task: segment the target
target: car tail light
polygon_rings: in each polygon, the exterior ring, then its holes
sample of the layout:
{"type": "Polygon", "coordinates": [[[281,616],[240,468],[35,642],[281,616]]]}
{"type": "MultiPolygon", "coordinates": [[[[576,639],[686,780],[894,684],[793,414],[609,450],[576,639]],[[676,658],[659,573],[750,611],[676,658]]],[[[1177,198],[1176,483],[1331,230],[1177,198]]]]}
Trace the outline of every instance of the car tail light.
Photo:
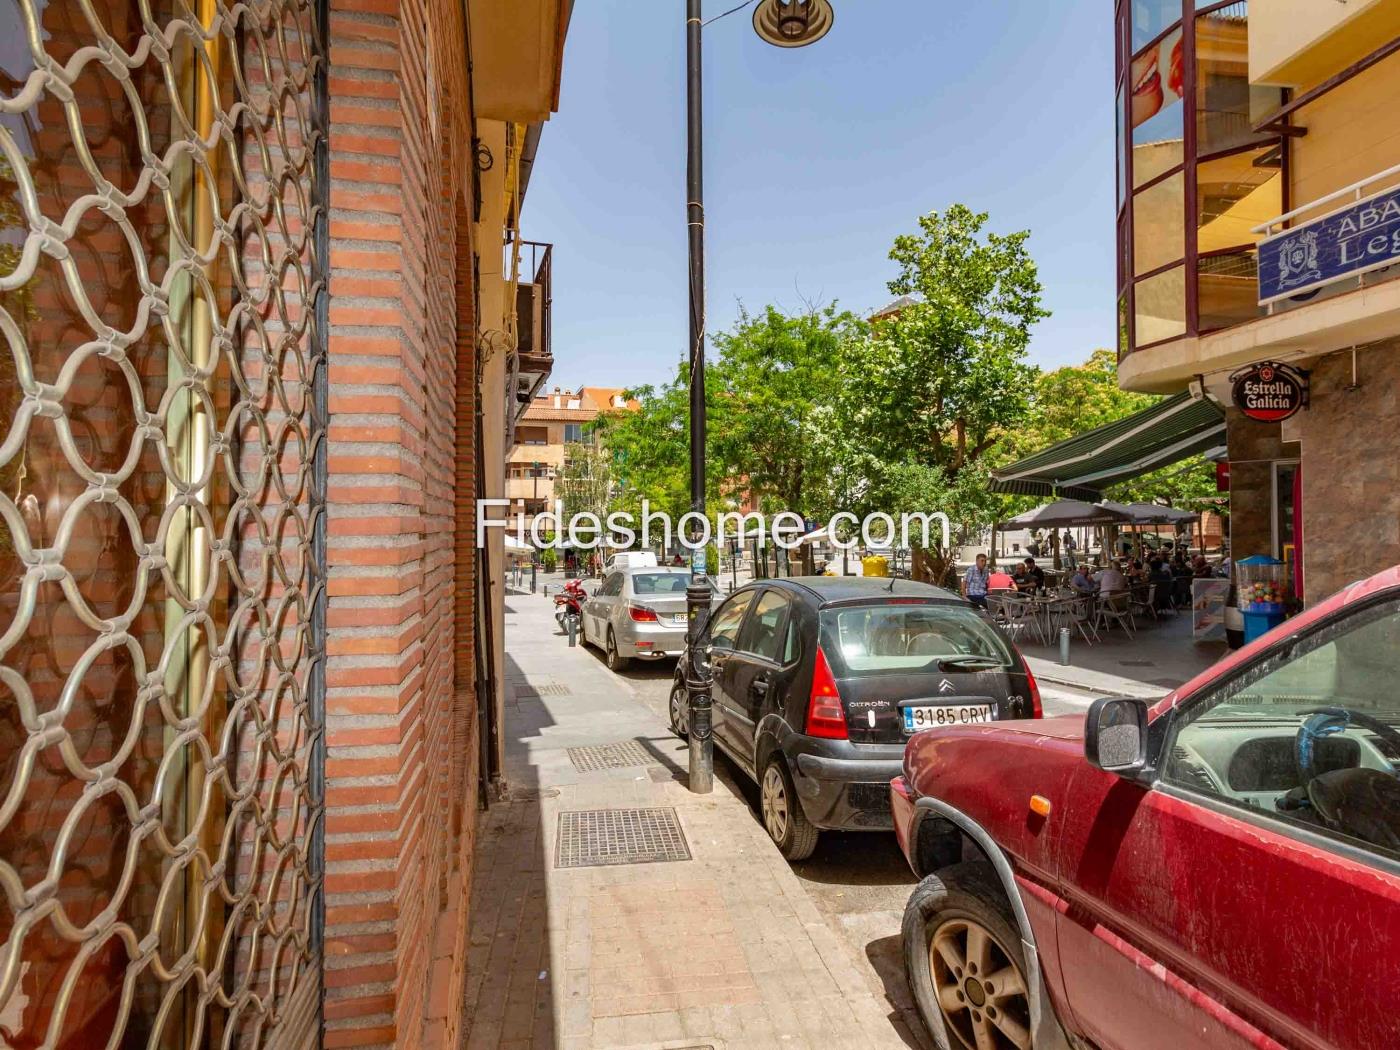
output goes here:
{"type": "Polygon", "coordinates": [[[807,712],[806,725],[807,735],[831,739],[848,739],[848,733],[844,710],[838,689],[823,651],[819,646],[816,651],[812,684],[807,712]]]}
{"type": "Polygon", "coordinates": [[[628,609],[630,617],[634,622],[658,622],[658,618],[655,611],[647,607],[634,605],[629,605],[628,609]]]}
{"type": "Polygon", "coordinates": [[[1031,707],[1030,718],[1043,718],[1043,708],[1040,690],[1035,678],[1031,671],[1029,664],[1023,661],[1030,699],[1031,707]]]}

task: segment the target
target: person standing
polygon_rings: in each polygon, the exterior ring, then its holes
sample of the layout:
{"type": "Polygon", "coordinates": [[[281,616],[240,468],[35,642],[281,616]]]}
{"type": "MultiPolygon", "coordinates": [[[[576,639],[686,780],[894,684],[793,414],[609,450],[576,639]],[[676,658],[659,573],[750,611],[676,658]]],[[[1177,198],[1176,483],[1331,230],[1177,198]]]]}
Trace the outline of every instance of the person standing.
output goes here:
{"type": "Polygon", "coordinates": [[[1077,567],[1077,559],[1076,555],[1077,547],[1077,542],[1072,532],[1067,528],[1063,535],[1063,541],[1062,545],[1065,553],[1065,557],[1068,567],[1072,569],[1077,567]]]}
{"type": "Polygon", "coordinates": [[[986,608],[990,577],[987,565],[987,556],[983,554],[978,554],[973,565],[969,567],[963,579],[961,588],[963,597],[979,608],[986,608]]]}

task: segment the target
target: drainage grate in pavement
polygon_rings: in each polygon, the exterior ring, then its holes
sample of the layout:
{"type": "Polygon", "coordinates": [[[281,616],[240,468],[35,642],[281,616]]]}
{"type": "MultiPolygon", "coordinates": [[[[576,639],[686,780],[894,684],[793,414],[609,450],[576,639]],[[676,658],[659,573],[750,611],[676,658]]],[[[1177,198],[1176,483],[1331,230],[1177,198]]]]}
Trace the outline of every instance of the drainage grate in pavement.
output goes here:
{"type": "Polygon", "coordinates": [[[1167,678],[1151,679],[1151,684],[1162,686],[1169,690],[1174,690],[1183,684],[1180,680],[1167,678]]]}
{"type": "Polygon", "coordinates": [[[577,770],[584,772],[652,765],[656,763],[656,759],[641,745],[634,740],[606,745],[567,748],[567,753],[577,770]]]}
{"type": "Polygon", "coordinates": [[[1131,667],[1152,667],[1157,665],[1153,661],[1143,660],[1119,660],[1120,666],[1131,667]]]}
{"type": "Polygon", "coordinates": [[[567,811],[559,814],[555,862],[556,868],[652,863],[690,860],[691,854],[674,809],[669,807],[567,811]]]}
{"type": "Polygon", "coordinates": [[[563,696],[572,695],[571,690],[568,686],[560,683],[543,683],[515,687],[516,699],[538,699],[545,696],[563,696]]]}

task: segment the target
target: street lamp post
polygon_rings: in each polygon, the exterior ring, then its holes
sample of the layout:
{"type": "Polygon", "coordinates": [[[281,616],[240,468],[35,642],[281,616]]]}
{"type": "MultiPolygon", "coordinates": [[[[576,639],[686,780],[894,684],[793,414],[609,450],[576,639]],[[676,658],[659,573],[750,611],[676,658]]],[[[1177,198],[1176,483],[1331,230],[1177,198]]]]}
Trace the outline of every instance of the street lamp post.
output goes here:
{"type": "MultiPolygon", "coordinates": [[[[704,368],[705,323],[702,88],[702,0],[686,0],[687,120],[687,215],[689,258],[689,432],[691,510],[698,516],[692,519],[691,538],[696,540],[706,508],[705,479],[706,406],[704,368]]],[[[687,687],[689,743],[689,788],[694,793],[710,793],[713,781],[712,703],[707,666],[701,666],[699,642],[706,632],[712,603],[703,546],[692,548],[690,581],[687,590],[687,644],[691,657],[687,662],[687,687]]],[[[833,16],[830,0],[760,0],[752,15],[755,32],[768,43],[785,48],[800,47],[820,39],[831,27],[833,16]]]]}

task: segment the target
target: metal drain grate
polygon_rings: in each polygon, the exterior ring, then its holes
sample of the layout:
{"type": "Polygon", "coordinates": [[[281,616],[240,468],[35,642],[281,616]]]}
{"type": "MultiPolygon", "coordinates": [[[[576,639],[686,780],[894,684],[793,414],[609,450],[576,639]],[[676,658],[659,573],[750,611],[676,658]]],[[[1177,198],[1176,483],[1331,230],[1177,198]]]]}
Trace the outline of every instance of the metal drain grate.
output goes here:
{"type": "Polygon", "coordinates": [[[562,868],[667,862],[690,860],[691,855],[674,809],[669,807],[570,811],[559,813],[555,868],[562,868]]]}
{"type": "Polygon", "coordinates": [[[545,696],[561,696],[572,695],[571,690],[567,685],[556,683],[544,683],[516,687],[515,692],[518,699],[538,699],[545,696]]]}
{"type": "Polygon", "coordinates": [[[1119,660],[1120,666],[1131,667],[1152,667],[1156,666],[1155,662],[1147,660],[1119,660]]]}
{"type": "Polygon", "coordinates": [[[568,748],[567,752],[576,769],[582,772],[652,765],[656,763],[656,759],[641,745],[633,740],[607,745],[568,748]]]}

